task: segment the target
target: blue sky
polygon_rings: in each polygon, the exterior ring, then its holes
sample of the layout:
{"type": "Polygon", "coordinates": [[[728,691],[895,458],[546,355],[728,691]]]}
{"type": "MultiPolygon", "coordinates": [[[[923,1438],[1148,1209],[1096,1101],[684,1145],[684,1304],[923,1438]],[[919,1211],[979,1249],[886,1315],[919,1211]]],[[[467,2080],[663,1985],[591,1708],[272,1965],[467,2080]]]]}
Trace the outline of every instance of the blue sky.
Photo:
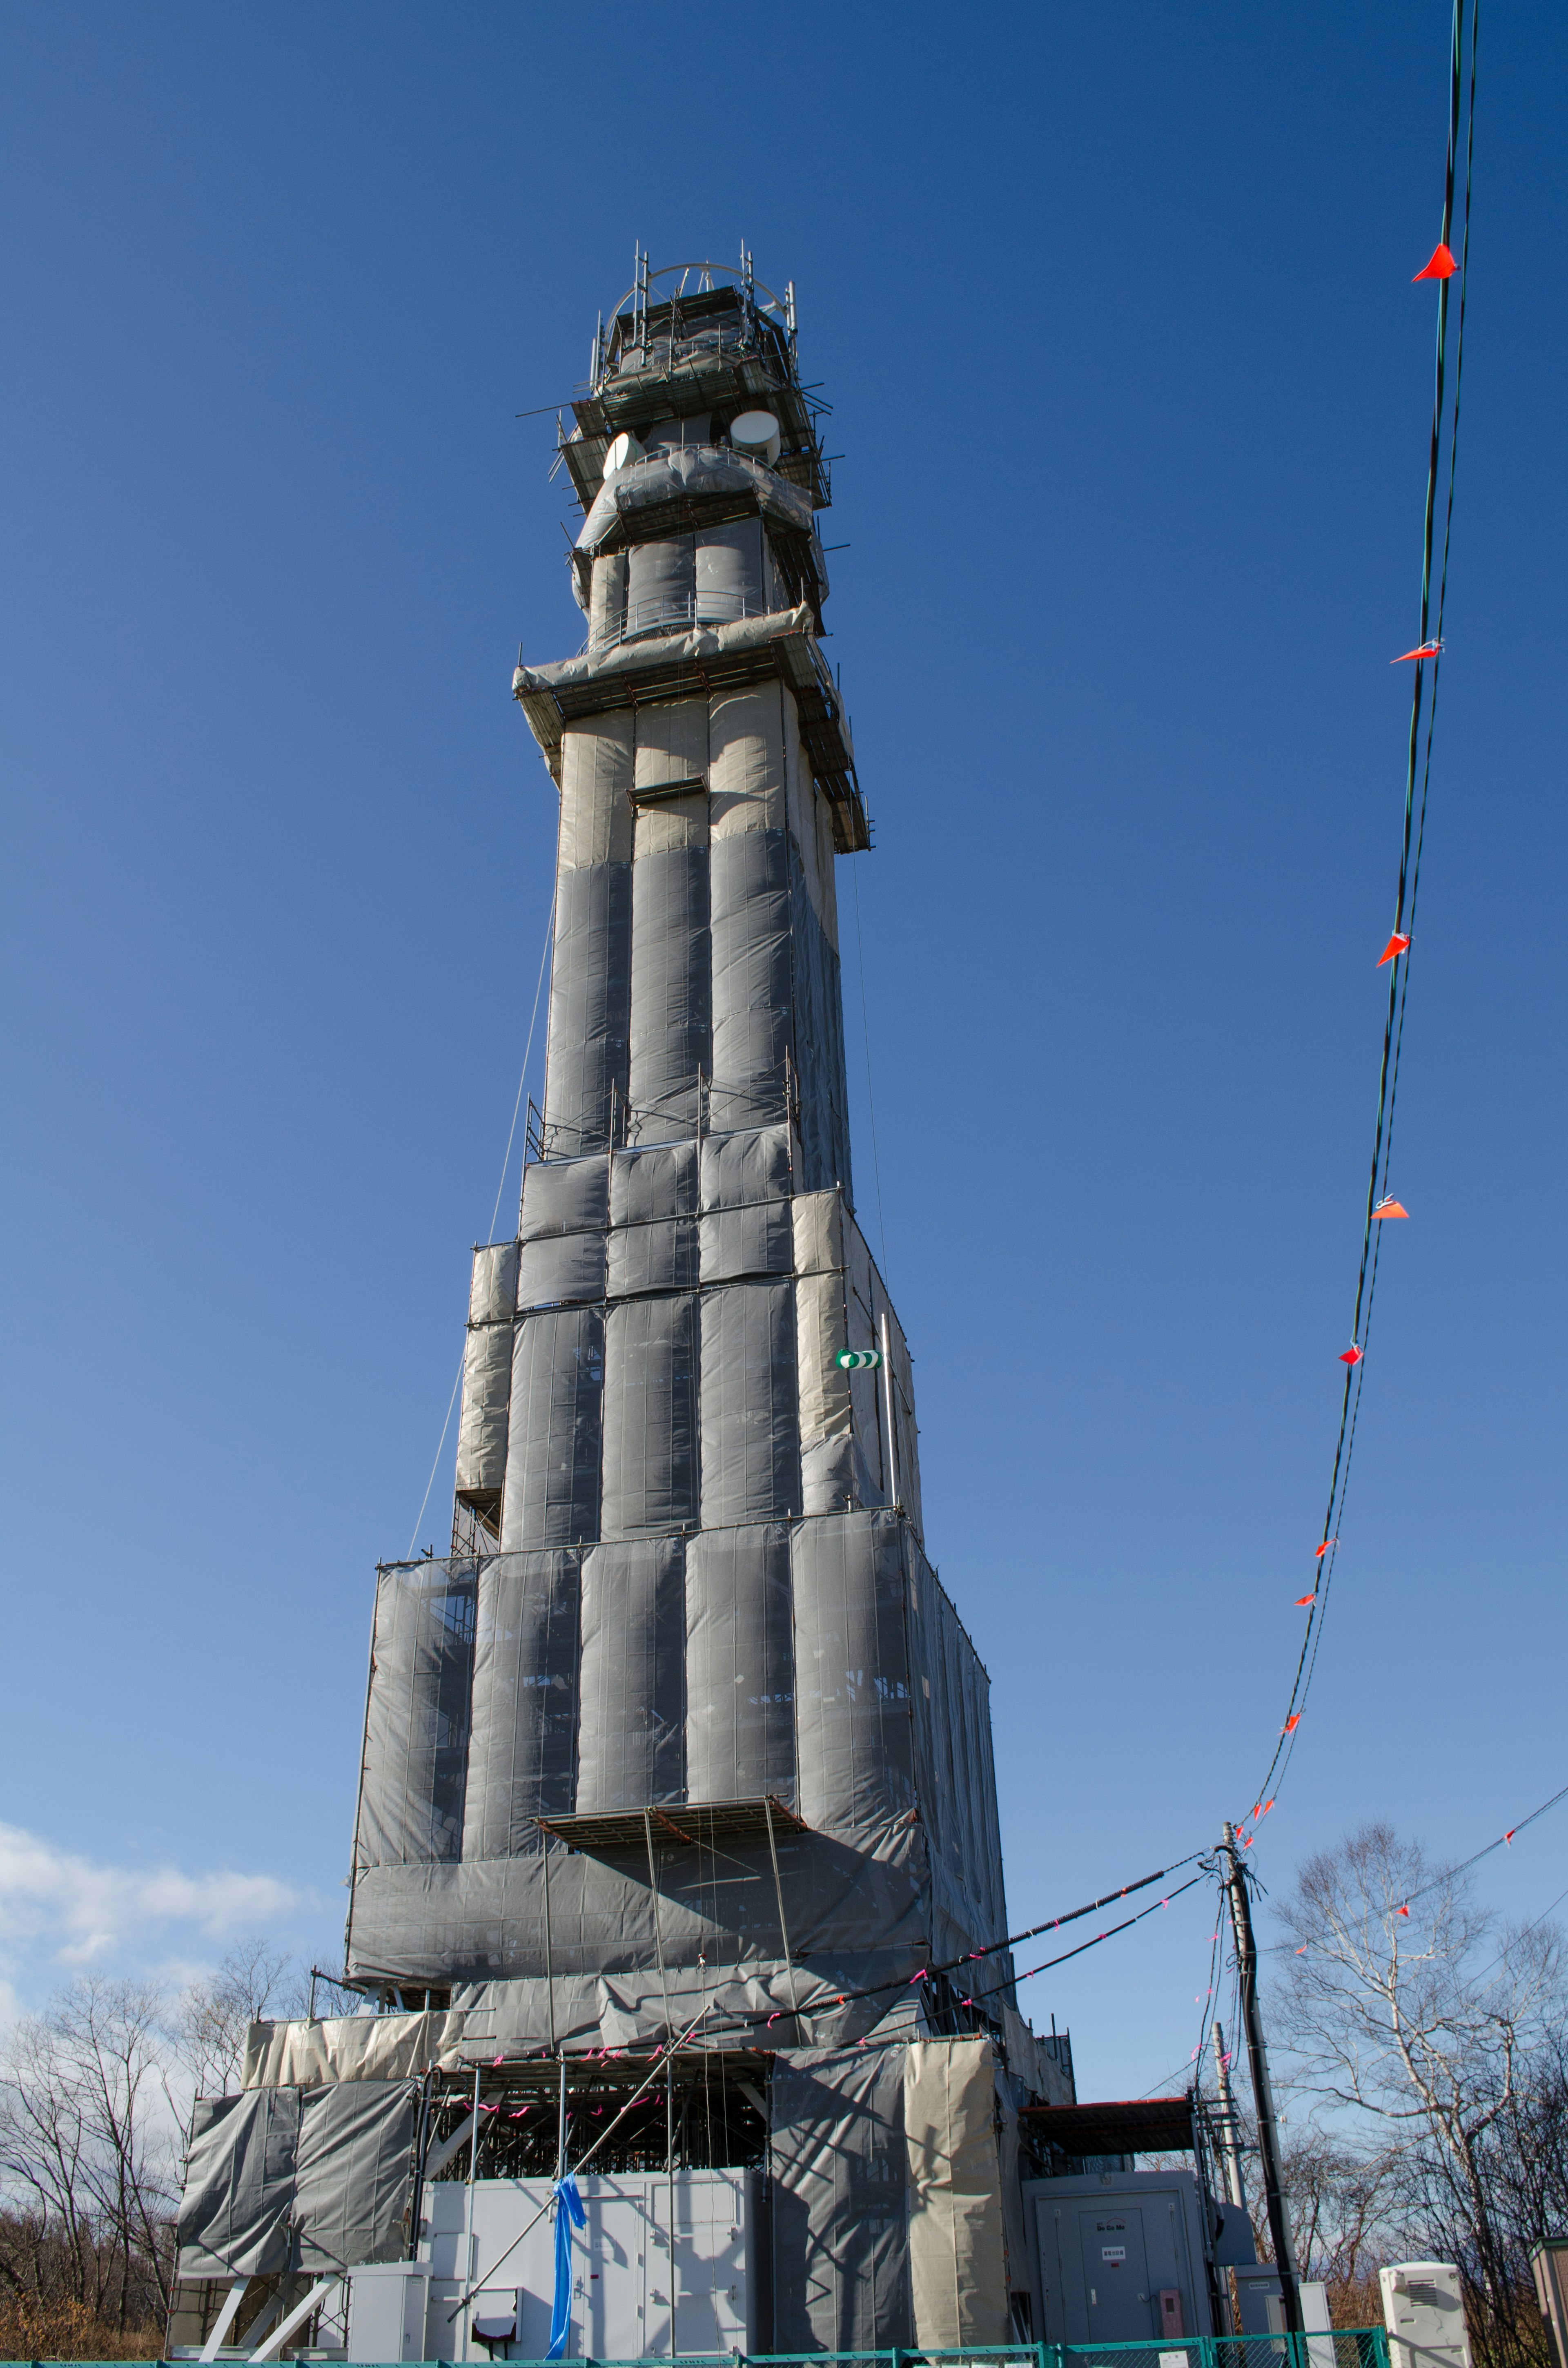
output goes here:
{"type": "MultiPolygon", "coordinates": [[[[568,395],[642,239],[660,262],[753,247],[763,279],[799,286],[803,366],[835,404],[834,632],[878,847],[841,871],[858,1201],[915,1349],[929,1545],[990,1669],[1014,1918],[1051,1915],[1204,1843],[1249,1803],[1280,1718],[1327,1485],[1370,1137],[1409,683],[1387,660],[1415,640],[1435,290],[1409,283],[1438,235],[1448,18],[1444,5],[798,9],[696,21],[625,8],[10,6],[0,20],[5,320],[6,1238],[6,1683],[0,1975],[29,1999],[75,1964],[185,1964],[257,1928],[330,1964],[339,1944],[373,1562],[407,1549],[459,1354],[469,1243],[489,1230],[550,899],[553,797],[507,686],[513,662],[576,647],[548,421],[513,416],[568,395]]],[[[1413,1219],[1388,1246],[1332,1620],[1292,1774],[1256,1851],[1266,1884],[1367,1814],[1462,1855],[1568,1780],[1559,1707],[1564,1641],[1562,597],[1564,193],[1557,110],[1568,54],[1562,13],[1525,4],[1483,24],[1469,343],[1449,639],[1393,1181],[1413,1219]]],[[[1084,2095],[1136,2093],[1186,2061],[1213,1929],[1203,1892],[1028,1992],[1035,2020],[1071,2022],[1084,2095]]],[[[1568,1883],[1568,1806],[1484,1871],[1500,1906],[1536,1914],[1568,1883]]],[[[417,1542],[442,1539],[444,1469],[417,1542]]]]}

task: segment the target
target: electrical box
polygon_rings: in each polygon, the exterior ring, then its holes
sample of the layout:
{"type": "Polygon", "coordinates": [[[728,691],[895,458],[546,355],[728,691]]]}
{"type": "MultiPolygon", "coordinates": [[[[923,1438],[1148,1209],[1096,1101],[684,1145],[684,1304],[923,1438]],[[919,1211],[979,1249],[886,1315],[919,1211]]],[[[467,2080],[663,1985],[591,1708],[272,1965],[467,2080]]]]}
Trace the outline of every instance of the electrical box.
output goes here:
{"type": "MultiPolygon", "coordinates": [[[[578,2177],[586,2226],[572,2232],[571,2316],[564,2358],[624,2360],[755,2351],[757,2180],[753,2171],[722,2169],[578,2177]]],[[[541,2360],[547,2353],[554,2289],[554,2233],[550,2180],[434,2180],[423,2190],[420,2265],[428,2280],[428,2313],[416,2350],[353,2356],[426,2361],[541,2360]]]]}
{"type": "Polygon", "coordinates": [[[1385,2325],[1389,2335],[1392,2368],[1471,2368],[1471,2353],[1465,2324],[1459,2270],[1452,2264],[1415,2262],[1386,2266],[1380,2274],[1385,2325]]]}
{"type": "Polygon", "coordinates": [[[396,2263],[355,2269],[350,2277],[347,2356],[350,2362],[399,2362],[424,2359],[429,2280],[428,2269],[418,2263],[396,2263]]]}
{"type": "Polygon", "coordinates": [[[1212,2332],[1202,2199],[1195,2172],[1180,2171],[1093,2174],[1025,2181],[1024,2197],[1033,2214],[1044,2340],[1053,2344],[1167,2343],[1176,2337],[1209,2337],[1212,2332]]]}
{"type": "Polygon", "coordinates": [[[1278,2272],[1272,2264],[1256,2264],[1236,2268],[1233,2273],[1237,2305],[1240,2317],[1239,2333],[1244,2337],[1282,2335],[1287,2331],[1282,2289],[1278,2272]]]}

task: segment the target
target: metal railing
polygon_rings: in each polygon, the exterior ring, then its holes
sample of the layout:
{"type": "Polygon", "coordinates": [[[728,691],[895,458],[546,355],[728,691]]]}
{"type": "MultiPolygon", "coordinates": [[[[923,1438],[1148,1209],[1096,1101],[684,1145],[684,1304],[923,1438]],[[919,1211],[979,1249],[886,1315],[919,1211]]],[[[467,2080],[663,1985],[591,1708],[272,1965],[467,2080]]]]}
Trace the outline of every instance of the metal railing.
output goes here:
{"type": "Polygon", "coordinates": [[[761,595],[711,589],[676,598],[664,596],[629,600],[622,620],[609,630],[590,634],[580,655],[606,650],[640,638],[700,625],[728,624],[747,617],[778,613],[761,595]]]}
{"type": "MultiPolygon", "coordinates": [[[[1179,2337],[1147,2342],[972,2346],[941,2350],[913,2347],[859,2351],[778,2354],[732,2352],[643,2355],[637,2359],[611,2360],[572,2355],[578,2368],[831,2368],[852,2362],[858,2368],[918,2368],[918,2363],[941,2363],[943,2368],[962,2368],[962,2363],[1017,2363],[1017,2368],[1390,2368],[1387,2334],[1382,2328],[1330,2330],[1302,2335],[1277,2334],[1216,2338],[1179,2337]]],[[[514,2363],[514,2368],[553,2368],[547,2361],[514,2363]]],[[[46,2368],[89,2368],[89,2363],[50,2362],[46,2368]]],[[[444,2362],[424,2362],[417,2368],[448,2368],[444,2362]]],[[[164,2362],[146,2362],[138,2368],[166,2368],[164,2362]]]]}
{"type": "MultiPolygon", "coordinates": [[[[1178,2337],[1146,2342],[972,2346],[944,2350],[911,2347],[861,2351],[778,2354],[732,2352],[655,2355],[660,2368],[836,2368],[836,2363],[882,2363],[884,2368],[918,2368],[918,2363],[1017,2363],[1017,2368],[1390,2368],[1387,2334],[1381,2327],[1294,2335],[1278,2334],[1217,2338],[1178,2337]]],[[[578,2368],[653,2368],[654,2354],[623,2361],[573,2355],[578,2368]]],[[[119,2363],[119,2368],[183,2368],[183,2362],[158,2362],[119,2363]]],[[[32,2368],[98,2368],[98,2362],[32,2362],[32,2368]]],[[[514,2368],[553,2368],[547,2361],[514,2363],[514,2368]]],[[[424,2362],[416,2368],[446,2368],[446,2362],[424,2362]]]]}

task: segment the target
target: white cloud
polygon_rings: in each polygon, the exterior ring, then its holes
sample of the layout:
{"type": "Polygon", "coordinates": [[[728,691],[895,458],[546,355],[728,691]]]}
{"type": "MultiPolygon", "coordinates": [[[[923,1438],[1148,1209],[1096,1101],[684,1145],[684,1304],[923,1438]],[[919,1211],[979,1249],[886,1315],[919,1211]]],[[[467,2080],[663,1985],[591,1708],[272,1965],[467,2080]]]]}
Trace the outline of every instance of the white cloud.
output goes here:
{"type": "Polygon", "coordinates": [[[187,1926],[209,1937],[265,1926],[301,1906],[303,1895],[271,1876],[224,1872],[192,1876],[168,1865],[145,1869],[106,1866],[67,1851],[26,1830],[0,1824],[0,1924],[11,1944],[27,1941],[40,1947],[61,1965],[86,1965],[128,1944],[139,1944],[169,1926],[187,1926]]]}

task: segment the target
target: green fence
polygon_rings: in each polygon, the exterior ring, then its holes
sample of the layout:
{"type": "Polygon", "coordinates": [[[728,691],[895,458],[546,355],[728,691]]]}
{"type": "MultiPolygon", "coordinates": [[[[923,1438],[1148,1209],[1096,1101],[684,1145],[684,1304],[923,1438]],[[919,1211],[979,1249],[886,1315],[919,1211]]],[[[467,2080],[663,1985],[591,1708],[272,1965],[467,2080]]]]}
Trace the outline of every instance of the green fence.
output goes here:
{"type": "MultiPolygon", "coordinates": [[[[718,2368],[718,2362],[732,2362],[732,2368],[837,2368],[837,2363],[857,2363],[857,2368],[921,2368],[921,2363],[945,2363],[945,2368],[964,2368],[970,2362],[984,2368],[1390,2368],[1387,2336],[1381,2328],[1309,2334],[1220,2338],[1181,2338],[1161,2342],[1069,2345],[1037,2344],[924,2351],[914,2349],[801,2354],[659,2355],[656,2368],[718,2368]]],[[[512,2362],[512,2368],[655,2368],[655,2362],[644,2360],[512,2362]]],[[[112,2368],[193,2368],[190,2362],[115,2362],[112,2368]]],[[[32,2362],[29,2368],[104,2368],[95,2362],[32,2362]]],[[[451,2368],[451,2362],[425,2362],[416,2368],[451,2368]]]]}

